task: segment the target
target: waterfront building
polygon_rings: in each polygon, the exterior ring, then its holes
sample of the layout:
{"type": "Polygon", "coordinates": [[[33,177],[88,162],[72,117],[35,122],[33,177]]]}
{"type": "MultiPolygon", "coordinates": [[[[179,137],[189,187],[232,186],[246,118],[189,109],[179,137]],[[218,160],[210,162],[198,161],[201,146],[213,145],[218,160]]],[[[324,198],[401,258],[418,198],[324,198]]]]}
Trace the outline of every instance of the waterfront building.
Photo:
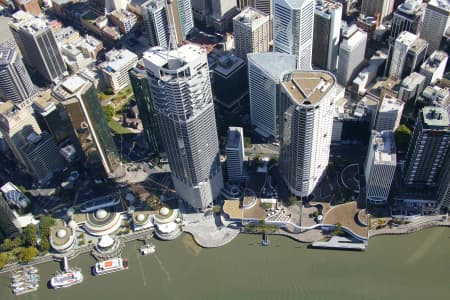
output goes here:
{"type": "Polygon", "coordinates": [[[154,105],[159,117],[161,134],[165,137],[163,141],[171,169],[171,173],[177,195],[195,209],[204,209],[211,205],[213,200],[219,195],[223,185],[222,171],[220,165],[219,148],[213,102],[206,51],[197,45],[189,44],[174,50],[169,50],[159,47],[155,47],[144,53],[144,63],[150,78],[150,87],[154,105]]]}
{"type": "Polygon", "coordinates": [[[314,9],[315,5],[314,0],[274,0],[274,9],[273,30],[274,38],[273,43],[274,51],[277,52],[296,55],[298,60],[298,68],[301,70],[310,70],[312,61],[313,36],[314,30],[314,9]]]}
{"type": "Polygon", "coordinates": [[[422,0],[407,0],[400,4],[395,11],[391,22],[390,41],[395,41],[399,34],[404,31],[407,31],[418,35],[421,29],[423,13],[426,5],[424,4],[422,0]]]}
{"type": "MultiPolygon", "coordinates": [[[[233,111],[238,107],[242,105],[243,100],[248,93],[248,79],[245,61],[232,54],[226,53],[228,54],[220,54],[214,65],[212,68],[213,75],[212,80],[212,89],[214,98],[214,102],[229,111],[233,111]]],[[[211,59],[211,55],[209,55],[209,59],[211,59]]]]}
{"type": "Polygon", "coordinates": [[[385,94],[382,100],[381,105],[378,111],[377,118],[375,126],[375,130],[380,132],[381,131],[395,131],[400,124],[402,114],[404,106],[404,102],[397,99],[397,98],[393,97],[388,94],[385,94]]]}
{"type": "Polygon", "coordinates": [[[99,66],[107,82],[108,86],[112,88],[113,92],[116,93],[125,88],[130,84],[130,81],[128,72],[136,65],[138,58],[136,54],[126,49],[122,49],[118,50],[112,50],[106,53],[106,61],[99,66]]]}
{"type": "Polygon", "coordinates": [[[420,33],[420,37],[428,42],[429,46],[429,53],[433,52],[440,49],[441,42],[444,35],[447,29],[450,25],[450,0],[430,0],[427,4],[424,15],[422,28],[420,33]]]}
{"type": "Polygon", "coordinates": [[[389,194],[396,169],[396,151],[394,135],[392,131],[372,131],[371,138],[369,144],[368,152],[365,164],[366,198],[369,203],[376,204],[386,204],[388,199],[389,194]]]}
{"type": "Polygon", "coordinates": [[[285,73],[282,77],[281,86],[280,131],[280,172],[291,193],[300,197],[307,197],[311,194],[323,175],[328,165],[331,140],[336,88],[336,80],[333,74],[323,71],[293,71],[285,73]]]}
{"type": "Polygon", "coordinates": [[[426,85],[435,85],[438,80],[442,79],[445,72],[448,60],[448,54],[442,51],[434,51],[425,61],[420,68],[420,73],[426,77],[426,85]]]}
{"type": "Polygon", "coordinates": [[[397,38],[393,47],[392,52],[391,62],[390,63],[389,76],[395,79],[401,79],[409,75],[413,72],[416,71],[425,59],[427,51],[427,42],[416,35],[407,31],[403,31],[397,38]]]}
{"type": "Polygon", "coordinates": [[[339,47],[339,60],[338,67],[336,75],[338,81],[341,85],[345,86],[355,78],[359,71],[364,60],[367,38],[367,33],[363,31],[358,29],[359,28],[355,25],[344,28],[342,34],[342,40],[339,47]]]}
{"type": "Polygon", "coordinates": [[[406,185],[418,188],[423,187],[435,187],[438,182],[438,176],[442,169],[446,155],[449,151],[450,145],[450,129],[449,116],[446,110],[439,107],[425,106],[419,113],[415,128],[409,146],[404,169],[404,182],[406,185]]]}
{"type": "Polygon", "coordinates": [[[6,101],[10,100],[13,101],[16,106],[28,105],[37,92],[37,87],[35,87],[22,61],[18,52],[15,48],[12,47],[8,48],[0,48],[0,98],[6,101]]]}
{"type": "Polygon", "coordinates": [[[233,19],[233,29],[235,45],[235,50],[237,55],[246,62],[248,53],[263,52],[268,52],[270,39],[269,33],[270,31],[269,16],[251,7],[247,7],[233,19]]]}
{"type": "Polygon", "coordinates": [[[242,127],[229,127],[228,132],[226,148],[227,161],[228,181],[240,181],[244,179],[244,142],[244,135],[242,127]]]}
{"type": "Polygon", "coordinates": [[[340,33],[342,20],[342,5],[340,2],[333,0],[318,0],[316,2],[314,18],[314,26],[312,60],[313,65],[321,69],[326,69],[332,71],[336,71],[337,67],[338,54],[339,50],[340,33]]]}
{"type": "Polygon", "coordinates": [[[55,38],[50,26],[42,19],[35,17],[26,16],[24,12],[20,11],[13,15],[13,21],[9,25],[10,29],[21,52],[25,62],[32,70],[37,72],[48,82],[53,83],[58,81],[67,74],[67,70],[55,38]]]}
{"type": "Polygon", "coordinates": [[[56,252],[61,253],[65,253],[71,250],[75,247],[76,243],[76,231],[78,226],[75,221],[71,220],[67,225],[63,220],[57,220],[55,225],[50,227],[49,237],[49,241],[51,246],[56,252]]]}
{"type": "Polygon", "coordinates": [[[361,13],[367,16],[371,16],[377,18],[378,24],[381,24],[385,19],[388,16],[392,13],[394,5],[394,0],[362,0],[361,9],[361,13]]]}
{"type": "Polygon", "coordinates": [[[189,0],[176,0],[172,1],[162,0],[150,0],[143,3],[141,6],[143,14],[146,31],[150,39],[150,46],[154,46],[169,47],[170,37],[170,25],[174,29],[176,41],[177,44],[181,44],[191,32],[194,27],[191,3],[189,0]],[[171,16],[168,15],[169,11],[171,12],[171,16]],[[167,2],[171,2],[168,5],[167,2]]]}
{"type": "Polygon", "coordinates": [[[267,137],[271,136],[277,138],[279,135],[279,126],[278,121],[280,100],[279,96],[280,86],[280,80],[281,74],[287,70],[295,70],[297,63],[296,56],[290,54],[271,52],[266,53],[260,53],[248,54],[248,70],[250,109],[251,124],[256,127],[256,132],[261,135],[267,137]]]}
{"type": "Polygon", "coordinates": [[[98,99],[96,90],[93,83],[77,75],[73,75],[66,78],[57,85],[53,90],[53,97],[57,99],[61,104],[70,121],[72,130],[71,134],[76,138],[76,147],[84,158],[83,160],[84,164],[94,178],[111,177],[113,178],[123,176],[123,170],[119,163],[119,157],[109,128],[104,116],[102,108],[98,99]]]}
{"type": "Polygon", "coordinates": [[[403,79],[400,85],[398,95],[398,99],[406,103],[409,101],[415,102],[418,96],[421,94],[425,87],[425,76],[422,75],[416,72],[413,72],[408,76],[403,79]]]}
{"type": "Polygon", "coordinates": [[[160,130],[159,129],[157,113],[155,110],[149,84],[149,79],[143,61],[139,60],[137,64],[130,72],[130,79],[134,95],[139,111],[139,116],[142,121],[147,144],[152,151],[156,154],[164,152],[163,143],[160,130]]]}

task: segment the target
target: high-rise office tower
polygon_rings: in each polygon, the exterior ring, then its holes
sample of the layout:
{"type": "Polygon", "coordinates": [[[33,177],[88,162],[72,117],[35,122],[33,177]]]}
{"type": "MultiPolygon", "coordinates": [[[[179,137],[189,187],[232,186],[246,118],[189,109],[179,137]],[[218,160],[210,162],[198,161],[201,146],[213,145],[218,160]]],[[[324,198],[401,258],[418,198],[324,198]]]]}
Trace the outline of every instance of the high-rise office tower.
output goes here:
{"type": "Polygon", "coordinates": [[[336,84],[335,77],[330,73],[323,71],[293,71],[282,74],[281,91],[280,127],[280,172],[291,193],[297,196],[306,197],[311,194],[323,175],[328,165],[331,140],[336,84]]]}
{"type": "Polygon", "coordinates": [[[268,15],[272,15],[273,4],[273,0],[238,0],[238,7],[242,10],[247,7],[252,7],[258,9],[258,10],[263,12],[268,15]]]}
{"type": "Polygon", "coordinates": [[[242,127],[229,127],[226,147],[227,162],[228,180],[233,181],[240,181],[244,179],[244,135],[242,127]]]}
{"type": "Polygon", "coordinates": [[[28,143],[27,137],[33,134],[40,134],[41,130],[38,124],[32,114],[32,110],[30,106],[20,109],[17,108],[12,101],[8,101],[0,104],[0,130],[9,148],[20,165],[25,168],[25,172],[31,173],[20,149],[20,148],[28,143]]]}
{"type": "Polygon", "coordinates": [[[145,27],[150,40],[150,46],[169,47],[170,35],[169,24],[173,27],[175,34],[177,44],[181,44],[194,27],[191,4],[190,0],[148,0],[141,5],[143,12],[145,27]]]}
{"type": "Polygon", "coordinates": [[[390,94],[385,94],[382,100],[382,102],[378,111],[377,118],[375,126],[375,130],[380,132],[383,131],[395,131],[399,127],[404,106],[404,102],[401,101],[396,98],[389,95],[390,94]]]}
{"type": "Polygon", "coordinates": [[[400,4],[395,11],[393,15],[391,27],[390,37],[390,41],[395,41],[399,34],[404,31],[408,31],[414,34],[419,34],[422,24],[422,19],[423,13],[425,6],[422,0],[406,0],[405,2],[400,4]]]}
{"type": "Polygon", "coordinates": [[[439,107],[425,106],[419,113],[418,117],[409,146],[405,164],[404,183],[407,185],[419,188],[424,186],[429,187],[435,187],[438,182],[438,176],[442,169],[444,161],[450,147],[450,123],[447,111],[439,107]]]}
{"type": "Polygon", "coordinates": [[[149,79],[142,60],[139,60],[137,66],[130,71],[130,79],[139,112],[139,117],[142,121],[145,135],[149,148],[156,154],[164,151],[161,134],[160,133],[157,114],[155,110],[149,84],[149,79]]]}
{"type": "Polygon", "coordinates": [[[314,0],[274,0],[274,17],[273,21],[274,47],[274,51],[284,53],[297,55],[298,59],[298,68],[302,70],[310,70],[312,61],[313,36],[314,26],[314,9],[315,5],[314,0]]]}
{"type": "Polygon", "coordinates": [[[316,2],[314,20],[314,33],[312,59],[312,64],[321,69],[325,69],[336,72],[339,47],[342,12],[342,4],[334,0],[318,0],[316,2]]]}
{"type": "Polygon", "coordinates": [[[269,52],[269,34],[270,30],[269,25],[269,16],[251,7],[247,7],[233,19],[233,29],[236,53],[241,58],[246,61],[247,59],[247,53],[264,52],[269,52]]]}
{"type": "Polygon", "coordinates": [[[0,48],[0,98],[13,101],[17,106],[21,106],[21,104],[27,104],[37,92],[37,89],[32,82],[24,65],[16,49],[14,48],[0,48]]]}
{"type": "Polygon", "coordinates": [[[392,13],[394,5],[394,0],[362,0],[361,9],[361,13],[367,16],[369,16],[376,17],[379,21],[380,25],[384,20],[384,19],[392,13]]]}
{"type": "Polygon", "coordinates": [[[442,51],[434,51],[428,58],[420,67],[420,73],[426,77],[426,86],[430,85],[430,84],[434,85],[438,80],[443,78],[447,64],[448,60],[448,54],[442,51]]]}
{"type": "Polygon", "coordinates": [[[232,26],[232,18],[237,15],[239,11],[237,8],[237,0],[209,0],[210,14],[207,19],[208,26],[214,27],[216,31],[220,31],[221,32],[229,30],[232,26]]]}
{"type": "Polygon", "coordinates": [[[439,50],[442,38],[447,29],[450,25],[450,0],[430,0],[427,5],[424,15],[422,28],[420,33],[420,37],[428,42],[429,46],[429,53],[439,50]]]}
{"type": "Polygon", "coordinates": [[[214,198],[218,196],[223,186],[223,181],[219,157],[219,149],[212,94],[206,52],[199,45],[189,44],[174,50],[169,50],[159,47],[152,48],[142,56],[149,76],[150,87],[154,105],[159,117],[159,125],[171,170],[172,177],[177,195],[195,209],[204,209],[211,205],[214,198]]]}
{"type": "Polygon", "coordinates": [[[442,167],[442,169],[441,173],[439,177],[439,184],[438,188],[437,193],[439,204],[439,206],[443,209],[445,209],[450,210],[450,151],[448,151],[446,158],[442,167]]]}
{"type": "Polygon", "coordinates": [[[76,148],[80,149],[84,157],[83,162],[93,177],[101,178],[104,177],[114,178],[123,176],[123,170],[120,164],[120,159],[109,128],[104,116],[100,103],[97,97],[97,92],[93,83],[77,75],[73,75],[66,78],[57,85],[53,90],[53,97],[60,101],[71,122],[73,133],[76,137],[78,144],[76,148]]]}
{"type": "Polygon", "coordinates": [[[396,151],[394,135],[392,131],[372,131],[371,138],[369,144],[368,152],[365,164],[366,196],[368,202],[375,204],[384,204],[387,202],[390,190],[396,169],[396,151]]]}
{"type": "Polygon", "coordinates": [[[273,36],[273,0],[238,0],[238,5],[239,9],[243,10],[246,7],[253,7],[269,16],[270,29],[269,33],[270,32],[269,38],[272,42],[273,36]]]}
{"type": "Polygon", "coordinates": [[[421,65],[424,60],[426,56],[427,50],[427,45],[426,41],[420,38],[416,35],[407,31],[404,31],[398,36],[392,49],[392,55],[391,59],[389,72],[389,76],[396,79],[401,79],[409,75],[417,69],[421,65]]]}
{"type": "Polygon", "coordinates": [[[211,4],[210,0],[191,0],[191,3],[193,16],[196,22],[199,22],[205,24],[210,13],[211,8],[211,4]]]}
{"type": "Polygon", "coordinates": [[[49,25],[44,20],[37,18],[26,18],[22,16],[19,18],[15,18],[15,21],[9,24],[11,31],[22,54],[25,62],[32,70],[36,71],[48,82],[58,82],[63,76],[67,74],[66,66],[64,62],[54,35],[49,25]]]}
{"type": "Polygon", "coordinates": [[[249,87],[251,124],[256,127],[256,132],[267,137],[271,136],[277,138],[279,135],[279,124],[278,120],[280,105],[279,93],[280,89],[280,78],[282,73],[288,70],[295,70],[297,63],[295,55],[273,52],[257,53],[248,54],[248,69],[249,87]]]}
{"type": "Polygon", "coordinates": [[[345,86],[355,78],[359,71],[364,60],[367,38],[367,33],[363,31],[358,29],[356,25],[344,28],[342,35],[343,39],[339,47],[339,60],[337,72],[337,79],[340,84],[345,86]]]}
{"type": "Polygon", "coordinates": [[[40,134],[31,133],[27,138],[27,143],[21,146],[20,151],[25,161],[30,174],[32,175],[34,179],[40,183],[45,183],[52,179],[55,175],[63,170],[65,166],[63,158],[60,154],[57,146],[52,136],[48,132],[43,132],[40,134]]]}

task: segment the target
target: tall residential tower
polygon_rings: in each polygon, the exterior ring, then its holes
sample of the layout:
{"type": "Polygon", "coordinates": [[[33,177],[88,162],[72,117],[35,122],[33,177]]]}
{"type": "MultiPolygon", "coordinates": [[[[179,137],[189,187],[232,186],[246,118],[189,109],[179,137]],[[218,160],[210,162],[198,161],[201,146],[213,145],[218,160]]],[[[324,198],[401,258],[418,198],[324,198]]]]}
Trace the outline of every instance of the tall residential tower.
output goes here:
{"type": "Polygon", "coordinates": [[[280,172],[291,193],[297,196],[306,197],[311,194],[323,175],[328,165],[331,140],[336,84],[335,78],[331,73],[323,71],[292,71],[284,74],[282,78],[281,89],[280,132],[281,149],[280,154],[280,172]]]}

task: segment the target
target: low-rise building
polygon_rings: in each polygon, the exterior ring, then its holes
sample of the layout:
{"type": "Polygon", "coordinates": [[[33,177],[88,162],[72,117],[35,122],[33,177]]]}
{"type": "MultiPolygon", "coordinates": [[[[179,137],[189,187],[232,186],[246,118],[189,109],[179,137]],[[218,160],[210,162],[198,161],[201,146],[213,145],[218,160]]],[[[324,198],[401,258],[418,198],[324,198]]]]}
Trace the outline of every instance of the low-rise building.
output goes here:
{"type": "Polygon", "coordinates": [[[114,93],[116,93],[129,85],[130,81],[128,72],[135,66],[138,60],[137,55],[130,51],[126,49],[122,49],[118,50],[113,50],[109,51],[106,55],[106,61],[99,66],[102,71],[108,85],[112,88],[114,93]]]}
{"type": "Polygon", "coordinates": [[[430,85],[436,84],[437,80],[442,79],[447,65],[448,58],[448,54],[442,51],[434,51],[425,62],[421,65],[420,69],[420,73],[426,77],[426,85],[430,85]]]}
{"type": "Polygon", "coordinates": [[[121,33],[126,34],[127,34],[133,29],[137,22],[137,18],[135,14],[129,11],[125,10],[114,10],[108,15],[110,20],[114,25],[118,27],[121,33]]]}

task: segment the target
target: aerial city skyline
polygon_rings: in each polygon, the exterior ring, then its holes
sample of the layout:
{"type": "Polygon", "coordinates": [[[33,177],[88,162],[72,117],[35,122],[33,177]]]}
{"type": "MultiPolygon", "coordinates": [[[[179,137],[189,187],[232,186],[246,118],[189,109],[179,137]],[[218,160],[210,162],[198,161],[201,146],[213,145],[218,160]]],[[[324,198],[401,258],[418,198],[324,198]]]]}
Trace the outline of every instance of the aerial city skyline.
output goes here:
{"type": "Polygon", "coordinates": [[[155,245],[148,240],[154,236],[163,241],[178,239],[183,232],[191,234],[196,245],[211,249],[231,243],[240,233],[262,233],[262,246],[269,246],[272,235],[286,235],[313,248],[367,250],[371,236],[405,234],[436,226],[449,227],[450,181],[450,0],[161,0],[14,1],[0,0],[0,165],[0,270],[13,271],[11,289],[16,295],[39,290],[38,269],[22,268],[19,263],[37,264],[59,259],[65,267],[48,281],[54,289],[83,282],[83,273],[67,260],[87,251],[97,260],[91,274],[97,276],[135,267],[122,255],[128,241],[143,240],[142,255],[155,253],[155,245]]]}

